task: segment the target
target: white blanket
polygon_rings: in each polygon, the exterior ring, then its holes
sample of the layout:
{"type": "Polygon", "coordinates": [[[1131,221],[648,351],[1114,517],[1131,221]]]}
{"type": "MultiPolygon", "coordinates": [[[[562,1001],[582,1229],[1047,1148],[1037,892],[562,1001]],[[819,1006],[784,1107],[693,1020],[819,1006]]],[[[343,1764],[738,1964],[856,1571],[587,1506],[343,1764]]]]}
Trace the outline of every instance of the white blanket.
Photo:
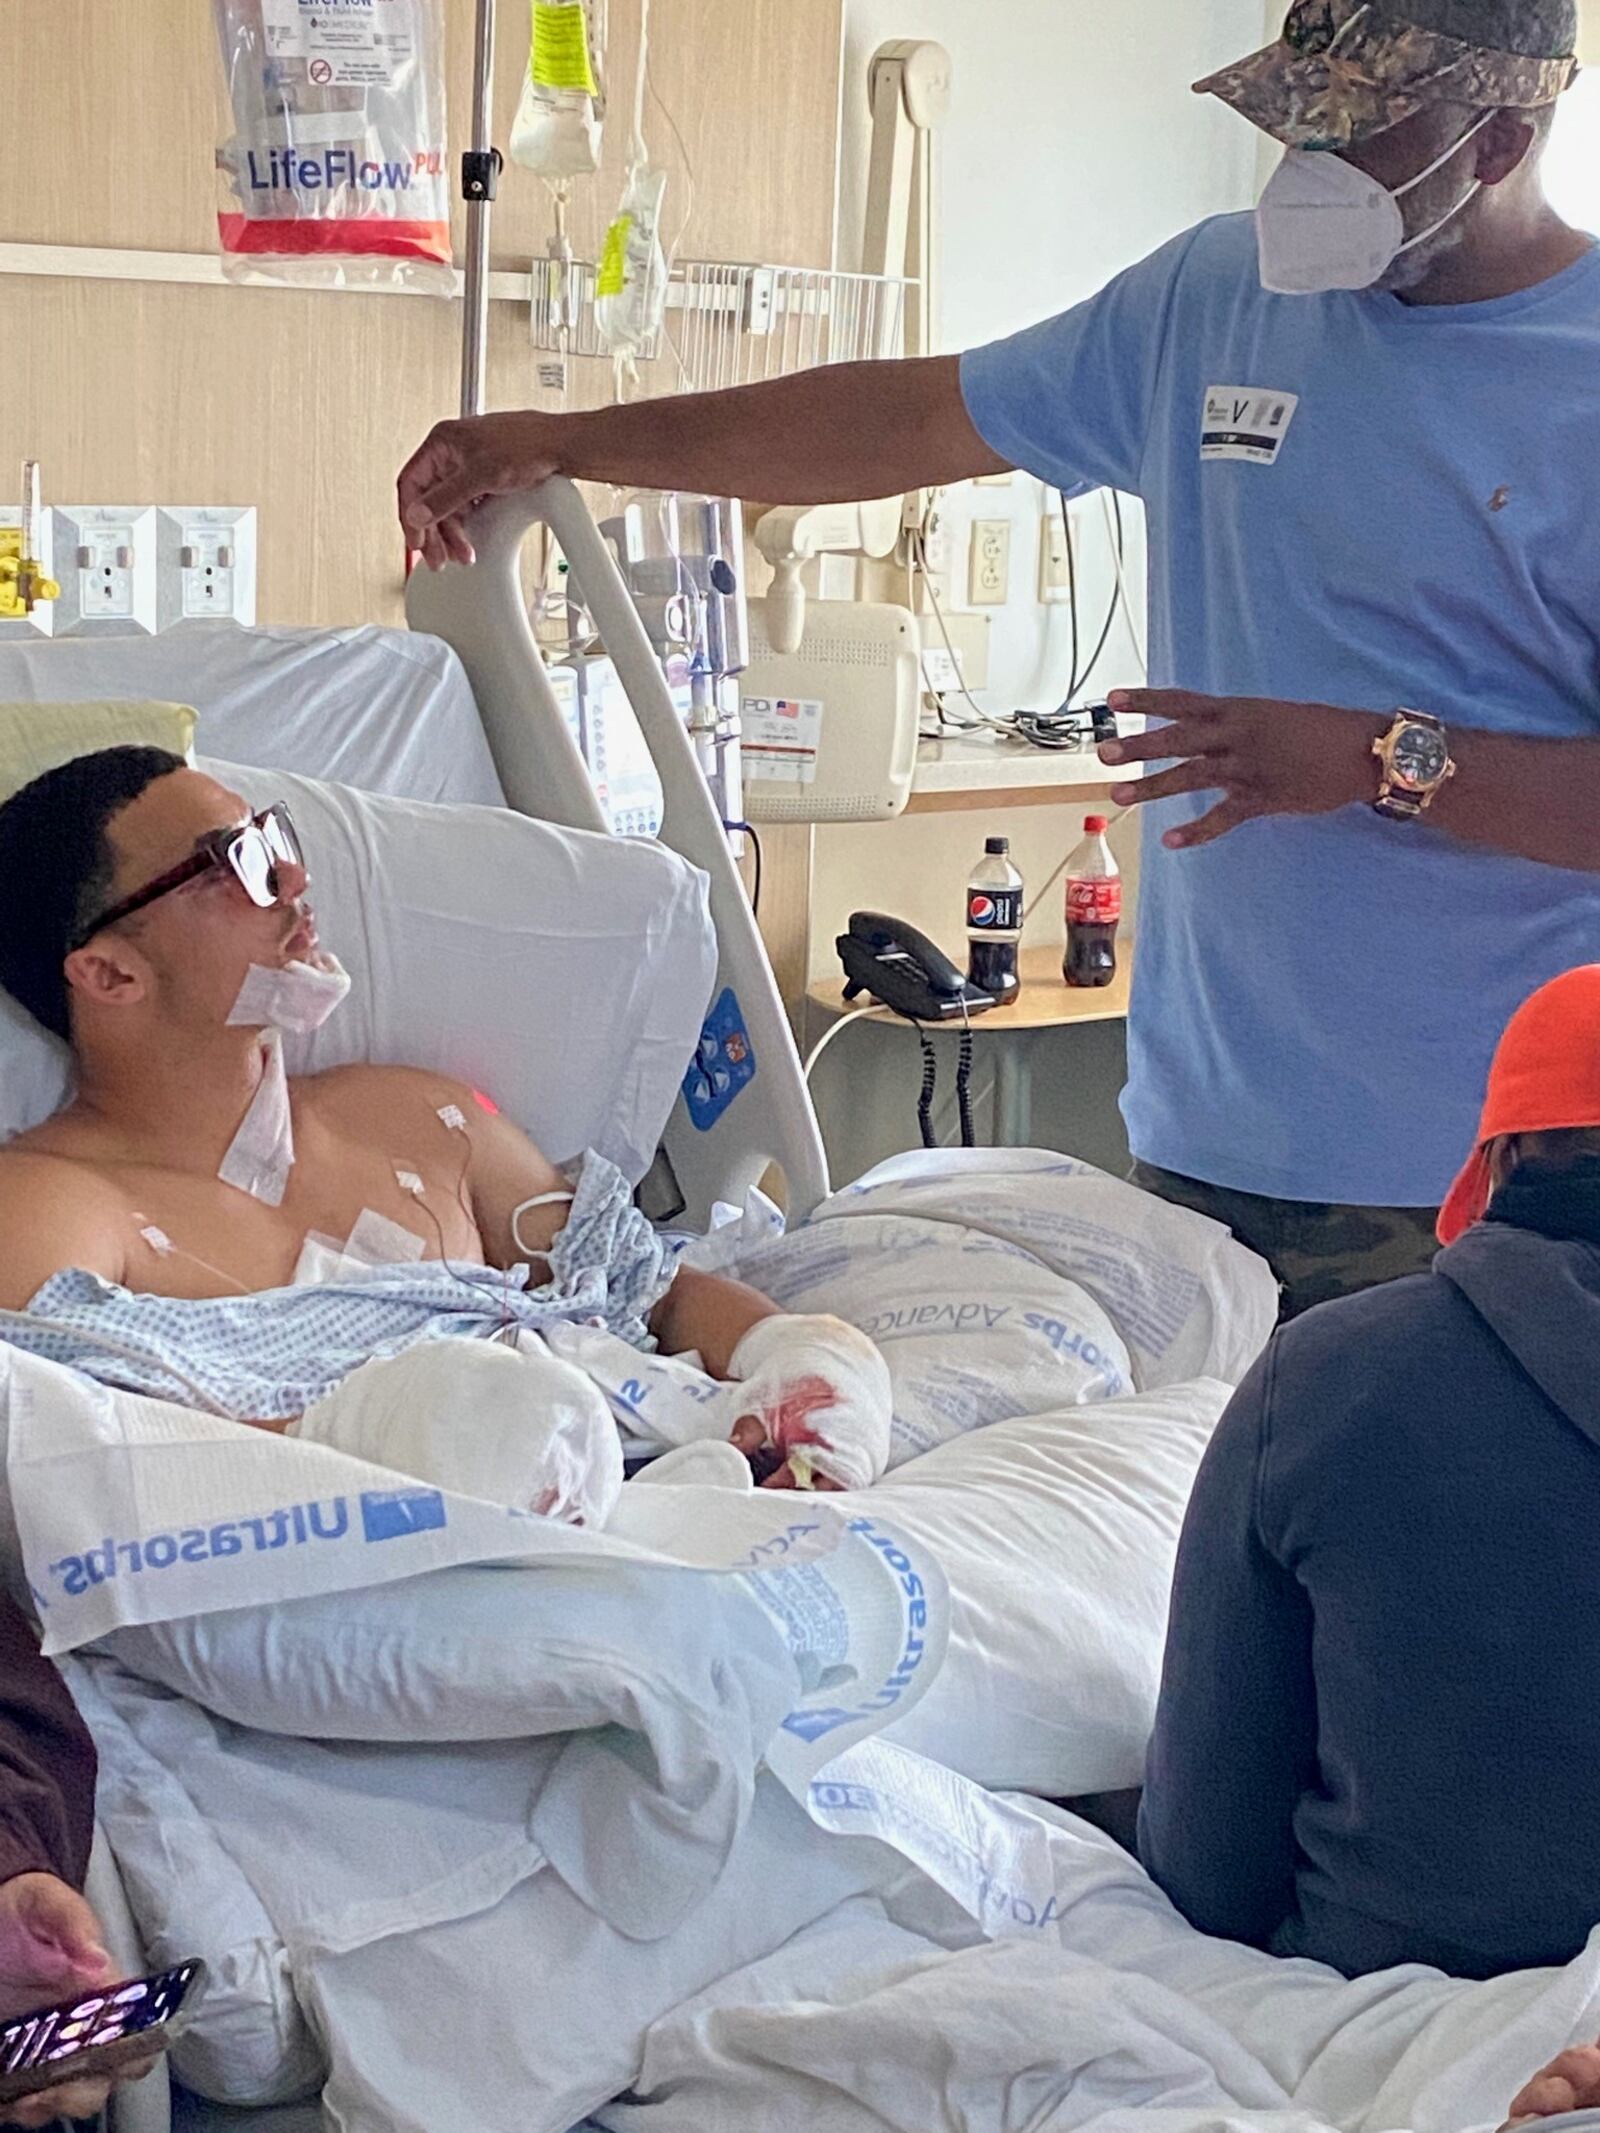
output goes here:
{"type": "Polygon", "coordinates": [[[1561,2049],[1600,2033],[1600,1934],[1568,1968],[1466,1985],[1417,1968],[1350,1982],[1323,1968],[1204,1939],[1178,1918],[1134,1863],[1085,1826],[1045,1809],[1028,1811],[1051,1860],[1053,1914],[1048,1924],[983,1943],[961,1942],[913,1885],[857,1898],[761,1962],[721,1981],[652,2027],[630,2097],[596,2114],[617,2133],[993,2133],[1216,2133],[1224,2126],[1372,2133],[1401,2127],[1431,2133],[1498,2124],[1525,2079],[1561,2049]]]}
{"type": "MultiPolygon", "coordinates": [[[[710,1578],[613,1543],[584,1559],[456,1564],[388,1583],[121,1627],[76,1672],[102,1752],[101,1810],[155,1960],[203,1949],[218,1968],[218,1994],[178,2059],[192,2083],[238,2100],[268,2100],[328,2078],[328,2105],[343,2133],[560,2133],[590,2113],[621,2133],[885,2133],[1068,2133],[1079,2126],[1192,2133],[1242,2115],[1354,2133],[1401,2125],[1432,2133],[1493,2118],[1528,2071],[1600,2022],[1597,1964],[1472,1987],[1419,1971],[1359,1982],[1199,1938],[1175,1916],[1130,1860],[1072,1819],[993,1796],[868,1734],[791,1789],[757,1770],[796,1704],[796,1676],[826,1657],[827,1621],[779,1625],[747,1579],[710,1578]]],[[[101,1396],[59,1372],[54,1406],[71,1442],[73,1401],[101,1396]]],[[[808,1689],[837,1708],[860,1702],[851,1683],[817,1670],[808,1689]]],[[[851,1536],[891,1568],[903,1551],[882,1531],[851,1536]]]]}
{"type": "MultiPolygon", "coordinates": [[[[515,1744],[394,1757],[338,1743],[216,1756],[191,1705],[166,1700],[162,1731],[139,1725],[137,1747],[183,1779],[234,1855],[247,1858],[269,1916],[287,1921],[288,1968],[332,2069],[327,2099],[342,2133],[560,2133],[588,2113],[612,2133],[1104,2133],[1206,2133],[1225,2124],[1439,2133],[1496,2120],[1525,2076],[1563,2046],[1600,2030],[1600,1954],[1592,1950],[1566,1970],[1463,1986],[1418,1969],[1350,1983],[1325,1970],[1204,1939],[1180,1921],[1131,1860],[1071,1817],[967,1793],[959,1838],[930,1824],[922,1869],[874,1841],[827,1842],[772,1780],[760,1780],[750,1814],[715,1883],[666,1939],[640,1938],[629,1915],[610,1922],[554,1872],[486,1853],[473,1907],[433,1913],[395,1887],[433,1861],[451,1819],[500,1828],[512,1848],[530,1773],[515,1744]],[[344,1931],[328,1931],[327,1882],[347,1906],[344,1931]]],[[[896,1757],[869,1748],[815,1780],[846,1827],[862,1776],[894,1780],[896,1757]]],[[[125,1676],[109,1676],[113,1714],[96,1726],[110,1743],[142,1692],[125,1676]]],[[[117,1835],[129,1758],[118,1753],[111,1814],[117,1835]]],[[[590,1841],[602,1850],[615,1827],[597,1802],[590,1841]]]]}

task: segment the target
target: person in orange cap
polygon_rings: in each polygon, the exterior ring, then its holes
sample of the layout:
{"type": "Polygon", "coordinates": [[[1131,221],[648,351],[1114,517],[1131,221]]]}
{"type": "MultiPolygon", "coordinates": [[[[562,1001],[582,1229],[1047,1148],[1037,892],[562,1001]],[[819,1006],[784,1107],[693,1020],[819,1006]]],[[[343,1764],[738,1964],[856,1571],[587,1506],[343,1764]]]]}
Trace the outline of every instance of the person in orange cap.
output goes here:
{"type": "Polygon", "coordinates": [[[1475,1150],[1444,1205],[1433,1270],[1314,1309],[1281,1330],[1225,1415],[1197,1479],[1179,1552],[1165,1671],[1140,1818],[1144,1863],[1195,1925],[1213,1934],[1323,1961],[1352,1975],[1417,1961],[1470,1979],[1571,1960],[1600,1920],[1600,1820],[1594,1813],[1600,1706],[1586,1688],[1600,1671],[1600,963],[1546,983],[1514,1015],[1495,1056],[1475,1150]]]}
{"type": "Polygon", "coordinates": [[[1476,1149],[1449,1193],[1438,1221],[1438,1240],[1448,1247],[1488,1214],[1513,1222],[1530,1209],[1560,1228],[1560,1241],[1585,1240],[1600,1245],[1600,963],[1575,969],[1538,990],[1510,1022],[1494,1058],[1476,1149]]]}

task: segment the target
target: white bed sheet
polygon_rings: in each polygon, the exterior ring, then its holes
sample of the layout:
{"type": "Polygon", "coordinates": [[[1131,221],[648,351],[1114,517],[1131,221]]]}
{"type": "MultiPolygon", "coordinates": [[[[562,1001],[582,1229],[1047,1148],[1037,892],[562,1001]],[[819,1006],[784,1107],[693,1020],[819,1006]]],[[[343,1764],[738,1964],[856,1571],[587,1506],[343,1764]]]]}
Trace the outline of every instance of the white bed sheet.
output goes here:
{"type": "Polygon", "coordinates": [[[0,642],[0,702],[147,700],[185,703],[202,714],[197,744],[204,754],[228,762],[296,772],[379,793],[425,800],[502,806],[504,797],[466,675],[453,651],[438,640],[406,631],[368,626],[341,628],[242,627],[221,621],[186,626],[158,636],[0,642]]]}

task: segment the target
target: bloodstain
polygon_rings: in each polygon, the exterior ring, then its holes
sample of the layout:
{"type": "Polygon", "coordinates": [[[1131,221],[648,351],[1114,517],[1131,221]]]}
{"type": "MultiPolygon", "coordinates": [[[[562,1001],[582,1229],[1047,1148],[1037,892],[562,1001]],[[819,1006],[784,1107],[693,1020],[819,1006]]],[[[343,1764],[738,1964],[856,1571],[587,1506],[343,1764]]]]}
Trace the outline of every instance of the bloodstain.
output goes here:
{"type": "Polygon", "coordinates": [[[832,1448],[831,1441],[811,1425],[812,1416],[838,1405],[837,1390],[821,1377],[807,1377],[795,1381],[776,1405],[764,1410],[762,1418],[770,1441],[787,1454],[802,1446],[813,1445],[826,1450],[832,1448]]]}
{"type": "Polygon", "coordinates": [[[831,1451],[833,1442],[813,1426],[813,1418],[838,1404],[837,1390],[824,1379],[814,1376],[797,1380],[776,1403],[763,1408],[759,1416],[742,1417],[731,1438],[746,1455],[758,1484],[765,1484],[786,1465],[794,1452],[808,1445],[831,1451]],[[761,1430],[765,1441],[758,1446],[750,1443],[742,1426],[751,1421],[761,1430]]]}

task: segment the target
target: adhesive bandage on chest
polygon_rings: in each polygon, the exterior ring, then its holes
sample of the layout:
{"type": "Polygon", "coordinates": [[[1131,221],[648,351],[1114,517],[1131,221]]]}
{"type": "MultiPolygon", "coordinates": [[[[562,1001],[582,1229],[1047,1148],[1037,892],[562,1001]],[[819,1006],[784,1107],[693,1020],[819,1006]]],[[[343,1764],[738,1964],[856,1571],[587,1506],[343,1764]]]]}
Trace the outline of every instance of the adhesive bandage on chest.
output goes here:
{"type": "Polygon", "coordinates": [[[219,1180],[272,1207],[281,1206],[295,1159],[292,1113],[280,1033],[276,1028],[265,1029],[261,1038],[263,1065],[256,1092],[218,1169],[219,1180]]]}
{"type": "Polygon", "coordinates": [[[355,1280],[379,1267],[419,1263],[426,1253],[425,1239],[371,1207],[363,1210],[342,1246],[335,1238],[313,1231],[306,1236],[290,1283],[293,1287],[355,1280]]]}

